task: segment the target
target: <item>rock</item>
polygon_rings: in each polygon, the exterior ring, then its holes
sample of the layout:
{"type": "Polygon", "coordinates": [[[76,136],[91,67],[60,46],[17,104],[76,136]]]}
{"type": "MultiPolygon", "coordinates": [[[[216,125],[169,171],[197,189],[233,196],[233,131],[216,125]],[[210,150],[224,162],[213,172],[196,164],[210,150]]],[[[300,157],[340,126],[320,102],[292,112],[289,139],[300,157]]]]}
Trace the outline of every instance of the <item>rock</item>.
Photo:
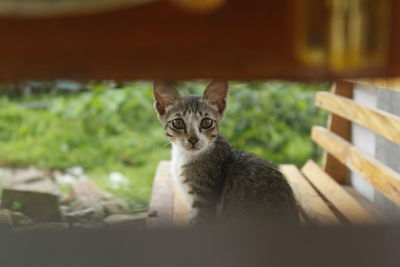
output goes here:
{"type": "Polygon", "coordinates": [[[63,218],[68,215],[71,211],[69,206],[65,205],[60,205],[59,207],[61,214],[63,218]]]}
{"type": "Polygon", "coordinates": [[[55,223],[38,223],[28,226],[24,226],[16,228],[14,228],[14,231],[20,232],[23,231],[64,231],[69,229],[69,225],[66,223],[62,223],[59,222],[55,223]]]}
{"type": "Polygon", "coordinates": [[[5,217],[8,225],[10,222],[13,227],[24,226],[28,225],[33,224],[33,222],[30,218],[19,212],[3,209],[4,210],[0,210],[0,225],[2,220],[3,222],[5,217]]]}
{"type": "Polygon", "coordinates": [[[10,212],[6,210],[0,210],[0,230],[8,230],[12,229],[12,218],[10,212]]]}
{"type": "Polygon", "coordinates": [[[71,209],[74,211],[80,210],[92,207],[102,201],[112,198],[112,194],[104,191],[97,187],[93,182],[89,181],[80,181],[78,180],[71,184],[70,198],[72,202],[71,209]]]}
{"type": "Polygon", "coordinates": [[[53,181],[49,178],[43,178],[45,179],[36,180],[32,182],[22,183],[12,183],[10,184],[7,180],[3,184],[3,188],[6,189],[10,189],[22,191],[27,191],[45,193],[56,195],[58,196],[59,195],[59,191],[57,187],[53,181]]]}
{"type": "Polygon", "coordinates": [[[155,210],[153,210],[148,213],[148,217],[157,217],[158,216],[158,212],[155,210]]]}
{"type": "Polygon", "coordinates": [[[19,169],[12,172],[7,176],[3,179],[3,187],[12,187],[17,184],[33,183],[40,180],[48,178],[45,172],[39,170],[35,168],[31,167],[32,168],[24,169],[19,169]]]}
{"type": "Polygon", "coordinates": [[[71,186],[70,198],[72,202],[70,206],[71,212],[66,215],[69,222],[74,222],[97,221],[111,214],[126,212],[130,208],[127,202],[118,198],[114,198],[112,194],[100,189],[92,181],[78,181],[80,180],[74,182],[71,186]]]}
{"type": "Polygon", "coordinates": [[[106,228],[108,226],[103,222],[92,222],[88,223],[75,223],[72,225],[70,225],[70,228],[74,230],[101,230],[106,228]]]}
{"type": "Polygon", "coordinates": [[[28,168],[30,169],[17,170],[13,172],[9,175],[4,178],[2,182],[2,188],[14,189],[24,191],[32,191],[43,192],[47,193],[58,194],[58,189],[53,180],[48,177],[46,173],[37,169],[33,168],[28,168]]]}
{"type": "Polygon", "coordinates": [[[1,197],[1,208],[20,212],[38,222],[43,222],[56,221],[60,220],[60,216],[58,196],[59,192],[53,180],[47,177],[45,173],[35,168],[31,168],[26,170],[20,170],[16,171],[11,175],[3,179],[3,189],[1,197]]]}
{"type": "Polygon", "coordinates": [[[70,196],[66,194],[60,194],[59,199],[60,204],[63,205],[69,205],[71,201],[70,196]]]}
{"type": "Polygon", "coordinates": [[[118,214],[126,212],[129,208],[129,204],[124,200],[119,198],[115,198],[103,202],[105,203],[103,204],[105,212],[107,215],[118,214]]]}
{"type": "Polygon", "coordinates": [[[14,211],[9,211],[12,218],[12,223],[14,227],[25,226],[30,225],[34,223],[32,219],[25,215],[20,212],[14,211]]]}
{"type": "Polygon", "coordinates": [[[146,220],[148,215],[147,211],[142,213],[132,214],[117,214],[111,215],[104,219],[104,221],[111,229],[120,228],[127,229],[125,228],[141,229],[145,228],[146,222],[146,220]]]}
{"type": "Polygon", "coordinates": [[[77,211],[74,211],[66,214],[65,217],[69,224],[72,225],[76,223],[88,223],[94,221],[99,221],[103,216],[104,218],[103,208],[101,207],[101,212],[99,215],[98,210],[96,215],[96,209],[92,207],[93,208],[89,208],[77,211]]]}
{"type": "Polygon", "coordinates": [[[59,208],[58,197],[57,195],[48,193],[33,191],[28,191],[12,189],[3,189],[1,199],[1,203],[0,207],[3,209],[7,209],[20,212],[28,216],[37,222],[42,222],[59,221],[61,217],[59,208]]]}
{"type": "Polygon", "coordinates": [[[98,203],[100,204],[96,204],[92,207],[81,210],[75,211],[65,214],[65,218],[67,222],[71,225],[80,224],[89,224],[101,222],[104,217],[106,216],[102,203],[98,203]]]}

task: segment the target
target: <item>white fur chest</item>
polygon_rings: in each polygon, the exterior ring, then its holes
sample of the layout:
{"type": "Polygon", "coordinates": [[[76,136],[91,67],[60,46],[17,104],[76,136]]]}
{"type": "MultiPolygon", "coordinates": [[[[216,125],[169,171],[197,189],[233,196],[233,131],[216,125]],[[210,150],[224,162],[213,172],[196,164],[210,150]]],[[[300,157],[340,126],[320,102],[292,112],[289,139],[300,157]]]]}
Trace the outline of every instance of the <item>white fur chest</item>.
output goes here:
{"type": "Polygon", "coordinates": [[[192,160],[190,156],[191,155],[188,155],[183,151],[174,145],[172,147],[172,175],[174,180],[178,184],[186,198],[191,208],[191,216],[195,215],[196,211],[197,210],[192,207],[194,200],[194,195],[189,193],[191,190],[190,186],[187,182],[185,183],[186,178],[184,175],[183,170],[183,166],[185,165],[192,160]]]}

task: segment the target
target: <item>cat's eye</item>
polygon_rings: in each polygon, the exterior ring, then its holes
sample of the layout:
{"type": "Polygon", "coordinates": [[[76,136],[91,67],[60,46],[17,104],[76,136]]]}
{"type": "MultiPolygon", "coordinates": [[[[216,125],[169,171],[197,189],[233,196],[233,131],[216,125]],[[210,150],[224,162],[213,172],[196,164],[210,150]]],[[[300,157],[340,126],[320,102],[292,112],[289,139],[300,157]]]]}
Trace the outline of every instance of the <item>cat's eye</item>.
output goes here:
{"type": "Polygon", "coordinates": [[[201,128],[203,129],[207,129],[211,128],[213,124],[213,120],[212,120],[209,118],[204,118],[201,122],[201,128]]]}
{"type": "Polygon", "coordinates": [[[181,119],[174,119],[172,122],[172,126],[177,129],[184,129],[185,125],[184,121],[181,119]]]}

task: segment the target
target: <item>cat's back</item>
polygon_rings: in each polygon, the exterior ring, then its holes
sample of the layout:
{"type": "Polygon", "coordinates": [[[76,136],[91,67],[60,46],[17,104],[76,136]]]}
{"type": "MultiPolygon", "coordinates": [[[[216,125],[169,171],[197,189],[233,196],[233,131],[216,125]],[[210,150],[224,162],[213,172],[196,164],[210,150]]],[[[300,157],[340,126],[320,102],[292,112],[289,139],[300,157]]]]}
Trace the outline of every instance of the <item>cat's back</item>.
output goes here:
{"type": "Polygon", "coordinates": [[[224,213],[223,217],[228,217],[231,212],[233,217],[238,213],[265,216],[273,216],[293,219],[297,220],[298,215],[294,197],[290,186],[283,175],[274,164],[257,157],[252,154],[232,148],[227,142],[224,146],[229,146],[230,156],[227,157],[223,167],[224,171],[224,186],[219,209],[221,213],[224,213]]]}

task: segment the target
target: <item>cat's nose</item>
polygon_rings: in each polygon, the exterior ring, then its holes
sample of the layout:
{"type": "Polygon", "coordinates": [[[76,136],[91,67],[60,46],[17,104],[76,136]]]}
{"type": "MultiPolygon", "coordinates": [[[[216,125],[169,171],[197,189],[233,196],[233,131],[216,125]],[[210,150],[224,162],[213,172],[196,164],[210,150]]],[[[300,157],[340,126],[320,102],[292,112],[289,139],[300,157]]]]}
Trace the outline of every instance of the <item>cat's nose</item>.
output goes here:
{"type": "Polygon", "coordinates": [[[192,144],[194,145],[195,144],[199,141],[199,138],[196,136],[192,136],[188,138],[188,141],[192,144]]]}

